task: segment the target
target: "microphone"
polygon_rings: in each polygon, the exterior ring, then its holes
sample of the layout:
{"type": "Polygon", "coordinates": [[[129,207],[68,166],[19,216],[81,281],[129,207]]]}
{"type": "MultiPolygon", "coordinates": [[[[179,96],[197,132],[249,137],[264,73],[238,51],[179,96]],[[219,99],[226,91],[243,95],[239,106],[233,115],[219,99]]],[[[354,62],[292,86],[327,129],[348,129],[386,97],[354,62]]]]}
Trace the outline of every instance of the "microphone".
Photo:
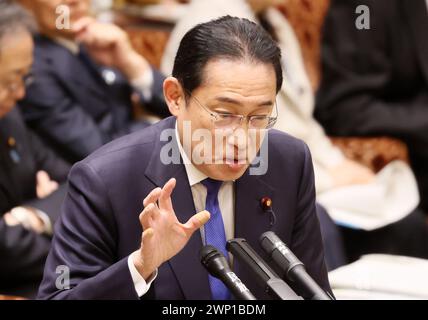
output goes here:
{"type": "Polygon", "coordinates": [[[216,248],[210,245],[206,245],[201,249],[199,254],[201,263],[207,270],[209,274],[221,280],[232,293],[236,299],[241,300],[257,300],[254,296],[249,290],[230,268],[228,263],[224,255],[216,248]]]}
{"type": "Polygon", "coordinates": [[[250,268],[256,276],[256,278],[270,295],[274,298],[282,300],[302,300],[283,280],[278,277],[275,273],[262,259],[249,245],[245,239],[234,239],[227,241],[227,250],[233,254],[233,256],[242,261],[250,267],[250,268]]]}
{"type": "Polygon", "coordinates": [[[262,234],[260,238],[260,243],[265,252],[268,254],[285,275],[286,279],[292,282],[299,284],[301,287],[302,293],[301,291],[302,296],[308,297],[312,300],[333,300],[309,275],[306,271],[304,265],[281,240],[274,232],[269,231],[262,234]]]}

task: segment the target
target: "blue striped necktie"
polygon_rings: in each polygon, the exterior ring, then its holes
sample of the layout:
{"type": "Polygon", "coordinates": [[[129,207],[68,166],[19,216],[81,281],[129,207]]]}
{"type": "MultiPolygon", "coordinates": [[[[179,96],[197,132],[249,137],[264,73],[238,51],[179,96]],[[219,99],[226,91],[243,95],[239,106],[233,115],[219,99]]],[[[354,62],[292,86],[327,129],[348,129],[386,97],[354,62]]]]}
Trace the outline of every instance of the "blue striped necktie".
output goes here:
{"type": "MultiPolygon", "coordinates": [[[[205,239],[205,244],[214,246],[223,253],[227,260],[228,255],[226,248],[226,238],[224,225],[219,205],[218,196],[219,190],[222,184],[222,181],[215,180],[208,178],[200,182],[207,188],[207,193],[205,209],[210,212],[211,216],[210,220],[204,225],[205,239]]],[[[230,299],[230,292],[220,280],[210,275],[209,276],[209,282],[213,300],[226,300],[230,299]]]]}

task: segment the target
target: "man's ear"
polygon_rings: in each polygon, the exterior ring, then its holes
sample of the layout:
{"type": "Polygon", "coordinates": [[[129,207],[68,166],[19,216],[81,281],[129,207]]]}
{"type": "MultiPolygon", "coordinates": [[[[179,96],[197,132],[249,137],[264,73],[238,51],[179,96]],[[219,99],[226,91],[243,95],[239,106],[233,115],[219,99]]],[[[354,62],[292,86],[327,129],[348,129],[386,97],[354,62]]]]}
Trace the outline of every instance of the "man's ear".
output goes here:
{"type": "Polygon", "coordinates": [[[170,113],[175,116],[179,115],[180,108],[184,108],[185,106],[184,96],[184,92],[181,85],[177,79],[173,77],[169,77],[164,80],[163,89],[165,100],[168,106],[170,113]]]}

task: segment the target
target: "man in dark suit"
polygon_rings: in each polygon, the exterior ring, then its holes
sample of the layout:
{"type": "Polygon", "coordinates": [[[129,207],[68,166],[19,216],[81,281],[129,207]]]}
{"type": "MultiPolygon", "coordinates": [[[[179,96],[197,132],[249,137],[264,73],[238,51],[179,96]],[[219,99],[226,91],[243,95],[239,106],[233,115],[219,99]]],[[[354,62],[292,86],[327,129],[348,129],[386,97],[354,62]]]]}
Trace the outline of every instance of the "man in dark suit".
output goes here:
{"type": "MultiPolygon", "coordinates": [[[[303,142],[276,130],[267,131],[276,121],[275,97],[282,84],[282,73],[279,48],[261,27],[245,19],[226,17],[194,27],[185,35],[177,53],[173,75],[164,81],[164,95],[173,116],[153,126],[110,143],[75,165],[70,174],[69,189],[47,262],[38,298],[49,299],[226,299],[232,297],[224,286],[206,273],[197,255],[204,243],[214,245],[226,255],[226,238],[243,237],[261,255],[258,239],[267,229],[275,231],[306,266],[309,274],[326,290],[330,290],[326,271],[321,237],[316,212],[313,167],[309,150],[303,142]],[[263,197],[271,198],[276,220],[271,226],[272,216],[261,207],[263,197]],[[59,276],[56,269],[60,265],[67,267],[59,276]]],[[[268,298],[263,288],[254,283],[254,277],[244,265],[235,259],[232,265],[236,273],[258,298],[268,298]]]]}
{"type": "Polygon", "coordinates": [[[418,180],[421,196],[421,208],[428,212],[428,108],[428,43],[426,33],[428,29],[428,5],[425,0],[406,1],[402,0],[354,0],[333,0],[327,16],[324,28],[322,54],[322,81],[318,93],[315,115],[325,127],[330,135],[345,136],[374,136],[383,135],[395,137],[404,140],[409,148],[412,167],[418,180]],[[363,5],[361,12],[356,14],[356,7],[363,5]]]}
{"type": "Polygon", "coordinates": [[[146,121],[134,120],[133,103],[145,106],[145,110],[163,118],[170,115],[164,100],[162,92],[163,75],[149,65],[145,59],[134,51],[125,32],[112,24],[100,23],[89,17],[89,0],[67,1],[69,13],[70,25],[59,28],[57,24],[59,17],[56,9],[59,3],[55,0],[21,0],[20,2],[33,13],[38,22],[40,34],[35,37],[34,73],[34,82],[28,88],[26,97],[21,105],[26,122],[32,128],[62,156],[71,163],[80,160],[102,145],[118,137],[143,128],[150,124],[146,121]]]}
{"type": "Polygon", "coordinates": [[[17,295],[31,298],[35,296],[37,288],[42,276],[45,260],[49,251],[53,226],[59,215],[61,205],[66,193],[66,186],[58,184],[65,181],[70,167],[43,144],[37,136],[26,128],[19,111],[15,109],[0,120],[0,267],[0,293],[17,295]]]}
{"type": "Polygon", "coordinates": [[[45,146],[34,134],[27,129],[19,112],[14,106],[25,94],[24,82],[32,62],[33,41],[30,33],[31,19],[23,9],[2,0],[0,4],[0,293],[34,297],[43,272],[44,265],[50,246],[50,237],[52,233],[52,226],[58,217],[60,206],[65,194],[65,188],[57,184],[65,181],[70,167],[45,146]]]}

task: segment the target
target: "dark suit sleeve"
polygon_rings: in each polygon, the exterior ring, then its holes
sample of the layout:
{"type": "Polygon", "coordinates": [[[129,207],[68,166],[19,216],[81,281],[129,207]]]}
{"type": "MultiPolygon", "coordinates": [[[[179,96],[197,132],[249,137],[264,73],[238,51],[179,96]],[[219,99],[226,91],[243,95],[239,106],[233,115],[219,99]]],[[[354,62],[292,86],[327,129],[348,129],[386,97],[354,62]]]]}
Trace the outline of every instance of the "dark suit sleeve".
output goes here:
{"type": "Polygon", "coordinates": [[[48,215],[52,223],[55,224],[59,216],[61,205],[65,195],[66,187],[65,183],[71,166],[61,158],[44,144],[37,135],[30,130],[27,130],[27,138],[29,142],[29,146],[32,148],[32,153],[35,159],[37,171],[42,170],[46,171],[49,175],[51,179],[61,184],[58,189],[47,197],[43,199],[34,199],[26,202],[24,205],[36,208],[42,211],[48,215]]]}
{"type": "Polygon", "coordinates": [[[118,242],[115,221],[108,197],[108,192],[97,174],[90,166],[80,163],[72,168],[69,179],[69,190],[65,200],[60,220],[57,224],[51,250],[46,264],[43,281],[39,290],[38,298],[43,299],[138,299],[127,263],[128,257],[120,258],[116,256],[116,247],[118,242]],[[56,284],[57,274],[56,269],[60,264],[70,269],[70,289],[57,289],[56,284]]]}
{"type": "Polygon", "coordinates": [[[140,96],[141,102],[147,110],[160,117],[165,118],[171,116],[164,97],[163,90],[163,83],[166,77],[153,67],[152,66],[153,79],[153,83],[151,91],[152,95],[150,100],[146,100],[141,92],[138,92],[139,96],[140,96]]]}
{"type": "Polygon", "coordinates": [[[50,248],[50,239],[42,235],[27,230],[21,226],[8,226],[1,217],[0,222],[0,282],[5,282],[20,281],[28,279],[37,279],[42,277],[44,264],[50,248]]]}
{"type": "Polygon", "coordinates": [[[61,207],[67,191],[67,186],[65,183],[60,185],[58,189],[52,193],[48,197],[41,199],[34,199],[26,202],[22,205],[35,208],[45,213],[49,216],[52,225],[55,225],[60,215],[61,207]]]}
{"type": "MultiPolygon", "coordinates": [[[[82,159],[95,150],[111,140],[113,138],[112,133],[103,131],[93,119],[85,110],[84,106],[71,99],[69,94],[52,75],[47,72],[45,73],[35,74],[36,80],[27,91],[27,96],[20,104],[21,109],[25,115],[25,119],[36,132],[58,149],[62,151],[69,161],[77,161],[82,159]]],[[[110,118],[105,121],[112,121],[110,118]]]]}
{"type": "Polygon", "coordinates": [[[52,150],[43,143],[37,135],[30,130],[27,130],[27,138],[32,149],[32,153],[34,156],[37,166],[37,170],[43,170],[47,172],[52,180],[59,182],[63,182],[66,181],[69,171],[71,167],[68,163],[61,158],[52,150]]]}
{"type": "Polygon", "coordinates": [[[295,254],[304,264],[309,275],[326,291],[331,292],[325,262],[323,245],[318,218],[316,212],[314,176],[311,157],[308,147],[305,144],[304,162],[303,169],[301,174],[300,185],[298,192],[298,196],[297,213],[292,236],[291,249],[295,254]]]}
{"type": "MultiPolygon", "coordinates": [[[[406,85],[408,92],[412,90],[406,79],[408,71],[417,67],[412,64],[416,58],[409,53],[411,49],[407,45],[400,50],[397,41],[403,38],[401,25],[402,21],[396,19],[398,1],[348,0],[333,0],[324,24],[322,54],[322,80],[317,96],[316,117],[326,128],[328,133],[334,135],[388,135],[404,139],[410,139],[426,145],[428,141],[428,92],[424,89],[399,99],[396,94],[406,85]],[[354,10],[361,4],[367,5],[370,10],[370,30],[357,30],[355,23],[358,16],[354,10]],[[394,73],[403,75],[400,81],[393,78],[394,73]],[[404,55],[398,51],[406,52],[404,55]]],[[[403,37],[409,41],[410,34],[403,37]]],[[[410,85],[420,86],[421,82],[410,85]]]]}

